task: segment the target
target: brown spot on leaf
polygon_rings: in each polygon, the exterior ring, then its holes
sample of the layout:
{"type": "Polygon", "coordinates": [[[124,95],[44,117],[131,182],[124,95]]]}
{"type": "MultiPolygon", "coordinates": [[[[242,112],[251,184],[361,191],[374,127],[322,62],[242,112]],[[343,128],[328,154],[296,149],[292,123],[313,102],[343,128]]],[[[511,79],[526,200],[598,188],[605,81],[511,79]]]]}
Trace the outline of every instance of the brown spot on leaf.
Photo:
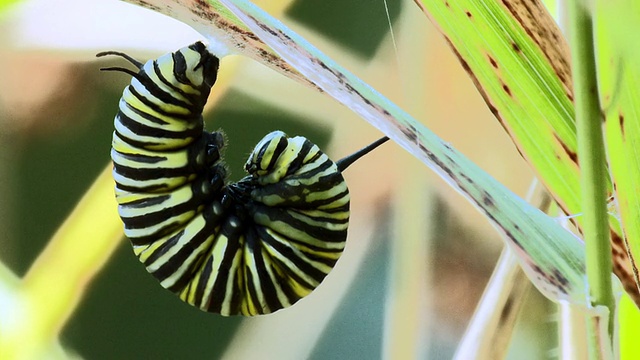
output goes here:
{"type": "Polygon", "coordinates": [[[624,122],[624,116],[621,112],[619,115],[619,124],[622,137],[624,137],[625,133],[624,122]]]}
{"type": "Polygon", "coordinates": [[[462,173],[461,172],[460,177],[469,184],[471,185],[475,183],[474,182],[473,179],[469,177],[469,176],[464,173],[462,173]]]}
{"type": "Polygon", "coordinates": [[[494,207],[495,205],[495,201],[491,195],[487,192],[485,191],[482,198],[484,205],[490,207],[488,206],[494,207]]]}
{"type": "Polygon", "coordinates": [[[525,250],[522,244],[514,237],[512,233],[505,229],[502,229],[505,231],[505,235],[512,241],[514,245],[523,250],[525,250]]]}
{"type": "Polygon", "coordinates": [[[572,161],[577,165],[579,165],[579,161],[577,153],[569,148],[566,143],[559,138],[557,134],[554,133],[554,136],[565,152],[572,161]]]}
{"type": "Polygon", "coordinates": [[[521,50],[518,44],[514,42],[512,42],[512,46],[513,50],[517,52],[521,52],[521,50]]]}
{"type": "Polygon", "coordinates": [[[636,305],[640,305],[640,290],[638,286],[638,270],[635,261],[630,253],[627,251],[628,245],[627,241],[614,231],[610,229],[610,235],[612,247],[614,273],[616,274],[621,281],[626,291],[634,301],[636,305]]]}
{"type": "Polygon", "coordinates": [[[162,9],[159,7],[146,1],[142,0],[138,0],[136,1],[131,1],[132,3],[158,12],[163,13],[162,9]]]}
{"type": "Polygon", "coordinates": [[[496,118],[500,119],[499,111],[498,110],[493,104],[489,103],[487,103],[487,105],[490,111],[496,118]]]}
{"type": "Polygon", "coordinates": [[[560,285],[565,286],[565,287],[569,285],[569,281],[568,280],[558,269],[554,268],[553,271],[553,276],[560,285]]]}
{"type": "Polygon", "coordinates": [[[570,55],[569,47],[555,22],[541,2],[528,0],[502,0],[502,3],[506,9],[519,24],[523,30],[539,47],[551,66],[555,73],[562,82],[567,93],[573,93],[570,67],[569,63],[570,55]]]}
{"type": "Polygon", "coordinates": [[[561,82],[565,82],[566,80],[565,76],[563,75],[565,74],[560,73],[558,74],[557,75],[561,82]]]}
{"type": "Polygon", "coordinates": [[[544,276],[545,275],[541,268],[536,264],[531,264],[531,266],[534,272],[538,273],[539,274],[544,276]]]}
{"type": "Polygon", "coordinates": [[[511,98],[512,94],[509,87],[505,84],[503,82],[502,87],[503,89],[511,98]]]}
{"type": "Polygon", "coordinates": [[[472,18],[473,16],[469,11],[465,11],[465,14],[468,16],[466,17],[472,18]]]}
{"type": "Polygon", "coordinates": [[[615,247],[622,248],[624,249],[624,244],[622,239],[617,233],[612,230],[611,229],[610,233],[612,245],[615,247]]]}
{"type": "Polygon", "coordinates": [[[461,65],[466,72],[471,75],[473,74],[473,72],[467,62],[461,57],[459,57],[459,58],[461,65]]]}
{"type": "Polygon", "coordinates": [[[407,139],[413,143],[417,143],[418,138],[416,132],[415,128],[413,128],[413,126],[408,127],[410,128],[405,127],[401,127],[401,130],[403,134],[407,137],[407,139]]]}
{"type": "Polygon", "coordinates": [[[493,68],[497,69],[499,68],[497,63],[495,59],[494,59],[490,56],[488,56],[490,62],[493,68]]]}

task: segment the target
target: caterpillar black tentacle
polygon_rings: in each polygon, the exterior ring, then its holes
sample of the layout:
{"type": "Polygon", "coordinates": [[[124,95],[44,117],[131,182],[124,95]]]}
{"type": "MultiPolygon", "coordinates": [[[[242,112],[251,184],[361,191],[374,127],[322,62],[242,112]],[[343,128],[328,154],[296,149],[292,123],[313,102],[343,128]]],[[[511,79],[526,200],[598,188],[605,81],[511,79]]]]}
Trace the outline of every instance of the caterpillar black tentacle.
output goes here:
{"type": "Polygon", "coordinates": [[[108,51],[97,56],[114,55],[122,57],[138,68],[138,72],[116,67],[103,69],[126,72],[134,77],[124,91],[116,117],[111,153],[117,200],[126,235],[131,241],[136,255],[150,273],[166,288],[177,294],[182,300],[203,310],[224,315],[254,315],[270,313],[292,305],[315,289],[332,269],[344,249],[349,219],[349,191],[341,172],[350,164],[388,139],[384,138],[366,148],[335,163],[314,144],[302,137],[287,137],[283,132],[275,131],[267,135],[256,145],[245,165],[248,176],[235,183],[226,184],[226,169],[220,153],[225,144],[221,132],[205,132],[201,113],[217,76],[219,61],[200,41],[192,45],[143,64],[123,53],[108,51]]]}

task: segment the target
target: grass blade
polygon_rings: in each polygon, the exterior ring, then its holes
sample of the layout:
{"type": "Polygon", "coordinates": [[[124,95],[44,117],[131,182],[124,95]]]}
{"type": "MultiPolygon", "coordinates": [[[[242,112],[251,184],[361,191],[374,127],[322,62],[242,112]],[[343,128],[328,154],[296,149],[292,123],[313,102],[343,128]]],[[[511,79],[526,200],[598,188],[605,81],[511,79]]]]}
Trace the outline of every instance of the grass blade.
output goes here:
{"type": "MultiPolygon", "coordinates": [[[[469,0],[455,1],[415,0],[438,27],[465,69],[472,78],[488,106],[512,138],[522,155],[532,166],[556,200],[567,214],[582,214],[580,175],[574,115],[572,80],[569,64],[569,49],[560,31],[551,17],[540,2],[519,0],[497,1],[469,0]]],[[[640,303],[640,294],[634,274],[634,264],[626,254],[623,234],[617,221],[612,216],[610,225],[614,271],[636,303],[640,303]]],[[[612,194],[612,186],[608,183],[608,194],[612,194]]],[[[577,216],[576,221],[582,223],[582,218],[577,216]]]]}
{"type": "Polygon", "coordinates": [[[18,313],[21,317],[15,327],[2,338],[2,353],[9,358],[30,358],[42,356],[41,351],[46,351],[56,339],[60,330],[74,310],[86,290],[87,283],[103,265],[119,243],[122,236],[122,228],[113,194],[113,181],[111,177],[111,169],[109,166],[98,178],[48,244],[23,279],[19,292],[22,307],[18,313]],[[88,247],[93,251],[85,251],[88,247]],[[86,246],[89,241],[92,246],[86,246]]]}
{"type": "Polygon", "coordinates": [[[593,19],[590,12],[582,2],[574,2],[569,5],[570,26],[575,96],[576,118],[581,170],[582,201],[584,216],[583,229],[586,245],[587,275],[592,303],[596,306],[600,305],[609,309],[609,337],[612,341],[615,305],[610,272],[612,268],[611,251],[608,228],[608,219],[606,205],[608,177],[604,151],[604,142],[602,132],[594,50],[593,19]]]}

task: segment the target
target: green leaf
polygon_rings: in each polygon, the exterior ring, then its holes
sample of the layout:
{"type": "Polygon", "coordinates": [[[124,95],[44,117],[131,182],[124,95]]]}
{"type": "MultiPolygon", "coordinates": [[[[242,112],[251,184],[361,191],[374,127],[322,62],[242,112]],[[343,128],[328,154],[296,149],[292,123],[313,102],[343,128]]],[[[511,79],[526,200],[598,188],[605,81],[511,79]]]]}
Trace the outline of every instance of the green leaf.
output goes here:
{"type": "MultiPolygon", "coordinates": [[[[614,257],[638,259],[640,255],[640,169],[640,94],[638,90],[640,83],[640,53],[636,47],[628,46],[630,38],[626,33],[638,32],[638,22],[632,20],[639,18],[640,6],[637,2],[616,0],[596,8],[599,14],[596,32],[598,47],[599,85],[605,120],[606,137],[609,162],[614,183],[615,195],[612,208],[616,213],[624,229],[624,237],[629,253],[614,253],[614,257]]],[[[635,340],[630,340],[640,332],[640,324],[637,320],[640,314],[637,308],[630,306],[628,299],[623,298],[619,312],[620,324],[621,354],[623,359],[636,359],[640,351],[635,340]]],[[[637,278],[637,268],[632,274],[637,278]]],[[[623,241],[621,237],[616,241],[623,241]]]]}
{"type": "MultiPolygon", "coordinates": [[[[623,258],[630,255],[632,259],[640,258],[640,112],[640,71],[635,65],[640,64],[639,59],[632,57],[638,52],[631,52],[620,48],[620,44],[610,40],[616,34],[615,27],[608,27],[617,20],[613,13],[604,11],[606,15],[598,23],[597,33],[598,39],[599,80],[601,99],[604,109],[606,136],[609,162],[615,186],[615,197],[614,206],[619,214],[619,219],[623,226],[625,236],[614,240],[620,242],[625,241],[630,253],[614,251],[614,257],[623,258]]],[[[638,279],[637,268],[632,274],[638,279]]]]}
{"type": "MultiPolygon", "coordinates": [[[[448,1],[423,0],[418,3],[438,27],[482,95],[489,108],[512,138],[523,157],[529,162],[545,185],[566,213],[574,215],[582,213],[579,159],[577,148],[572,89],[568,46],[554,21],[540,2],[519,0],[491,1],[480,0],[448,1]]],[[[640,304],[640,297],[633,272],[634,265],[627,256],[623,241],[623,233],[614,217],[610,221],[615,273],[621,280],[627,292],[640,304]]],[[[574,219],[579,223],[583,220],[579,216],[574,219]]]]}

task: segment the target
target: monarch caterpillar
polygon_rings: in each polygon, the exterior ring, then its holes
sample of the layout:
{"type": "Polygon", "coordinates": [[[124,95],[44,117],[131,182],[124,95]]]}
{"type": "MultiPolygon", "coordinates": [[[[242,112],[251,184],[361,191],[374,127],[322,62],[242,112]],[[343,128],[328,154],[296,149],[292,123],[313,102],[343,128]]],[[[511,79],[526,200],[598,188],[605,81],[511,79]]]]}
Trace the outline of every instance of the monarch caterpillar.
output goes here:
{"type": "Polygon", "coordinates": [[[115,122],[111,153],[116,196],[125,234],[131,241],[135,254],[162,286],[175,293],[184,301],[203,310],[224,315],[254,315],[270,313],[292,305],[317,287],[333,267],[343,251],[347,234],[350,201],[348,188],[341,173],[350,164],[388,139],[384,138],[335,163],[314,144],[302,136],[290,138],[280,131],[269,133],[256,145],[245,165],[248,176],[235,183],[225,184],[226,169],[220,153],[225,143],[221,132],[205,132],[201,113],[216,78],[220,61],[200,41],[196,43],[143,64],[123,53],[108,50],[96,56],[114,55],[122,57],[138,68],[138,73],[118,66],[102,69],[126,72],[134,78],[123,92],[115,122]]]}

